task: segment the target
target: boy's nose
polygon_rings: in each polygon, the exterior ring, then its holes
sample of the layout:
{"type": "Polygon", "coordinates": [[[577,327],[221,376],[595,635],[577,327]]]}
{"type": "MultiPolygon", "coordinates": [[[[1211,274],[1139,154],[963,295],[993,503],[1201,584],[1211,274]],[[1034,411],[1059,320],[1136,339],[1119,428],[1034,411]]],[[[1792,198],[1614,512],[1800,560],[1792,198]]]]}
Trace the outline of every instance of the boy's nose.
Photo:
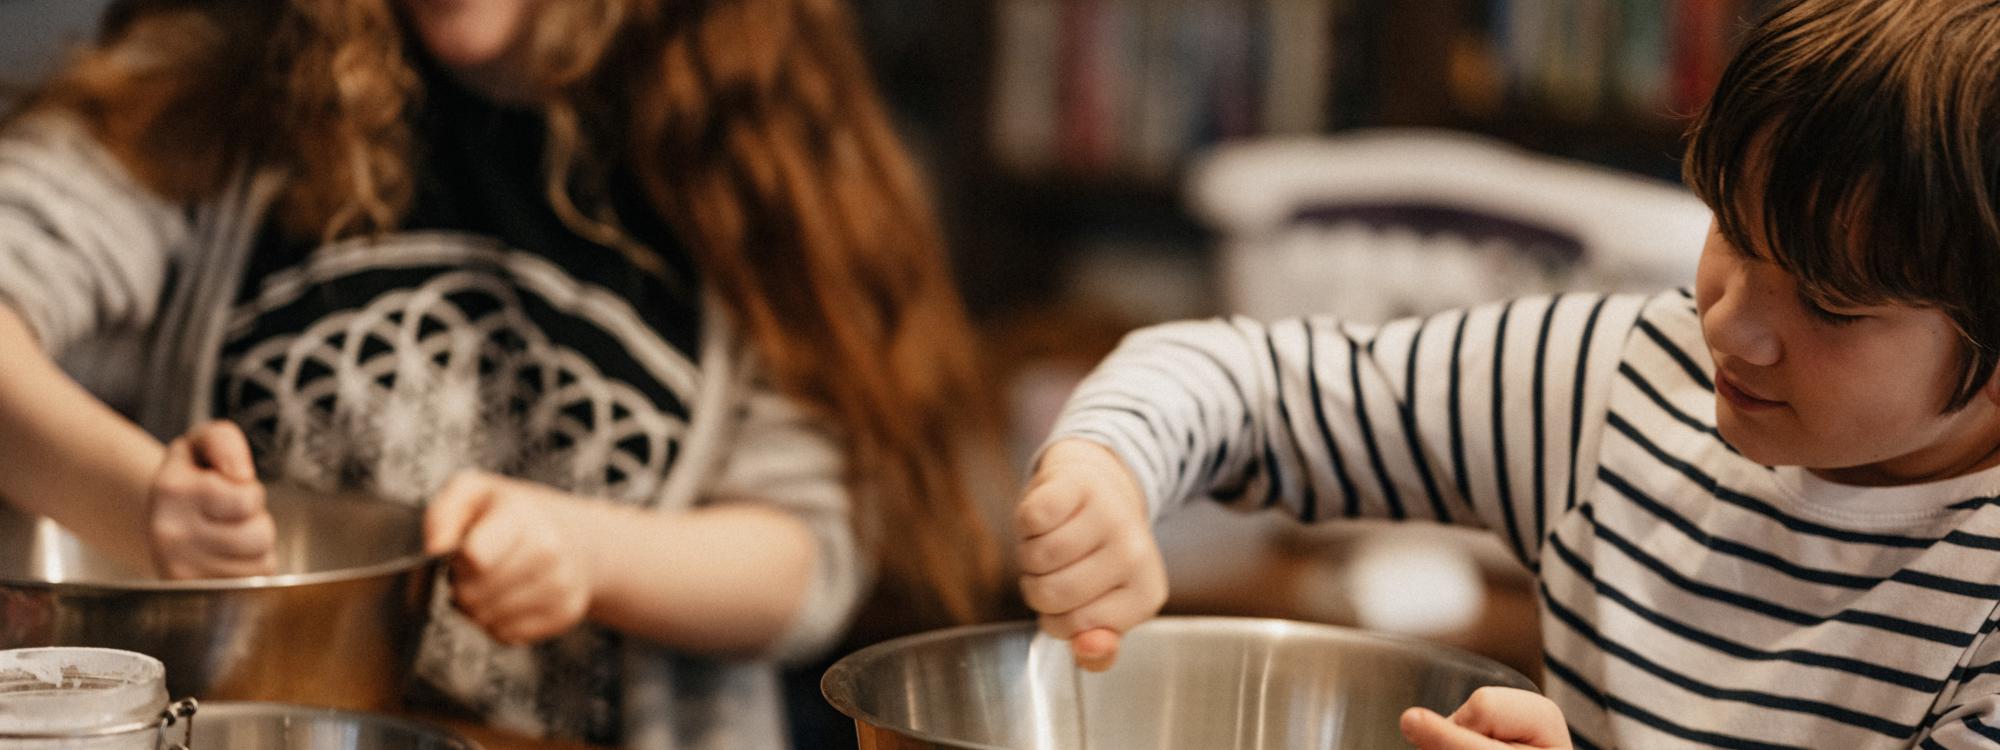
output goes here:
{"type": "Polygon", "coordinates": [[[1770,319],[1769,295],[1752,288],[1747,279],[1741,276],[1728,282],[1722,295],[1708,307],[1701,320],[1704,335],[1715,353],[1742,360],[1745,364],[1761,367],[1775,366],[1782,358],[1782,346],[1770,319]]]}

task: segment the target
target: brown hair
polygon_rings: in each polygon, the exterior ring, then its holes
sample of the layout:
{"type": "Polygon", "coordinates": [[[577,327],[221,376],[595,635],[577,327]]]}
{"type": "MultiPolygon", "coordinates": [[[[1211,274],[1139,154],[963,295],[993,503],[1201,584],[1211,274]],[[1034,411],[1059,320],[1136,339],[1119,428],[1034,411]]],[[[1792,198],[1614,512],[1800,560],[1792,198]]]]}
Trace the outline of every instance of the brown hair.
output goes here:
{"type": "MultiPolygon", "coordinates": [[[[611,165],[623,164],[636,175],[649,203],[691,249],[704,282],[713,286],[768,363],[774,381],[844,427],[859,530],[883,567],[883,580],[930,622],[976,620],[988,616],[999,590],[997,553],[964,484],[963,453],[991,428],[972,353],[973,336],[946,267],[941,236],[917,171],[896,137],[860,53],[851,17],[841,0],[568,0],[539,4],[527,47],[548,128],[546,193],[556,209],[575,230],[625,251],[644,268],[665,273],[658,258],[625,237],[609,207],[573,198],[600,194],[611,165]]],[[[277,207],[284,229],[300,236],[338,237],[394,229],[412,196],[410,112],[421,93],[397,10],[386,0],[122,0],[107,17],[102,38],[30,104],[78,111],[145,182],[173,199],[196,200],[220,190],[242,164],[278,165],[294,175],[277,207]]]]}
{"type": "Polygon", "coordinates": [[[1937,308],[1949,316],[1966,339],[1961,356],[1962,381],[1945,410],[1961,409],[1993,376],[2000,357],[2000,157],[2000,2],[1933,2],[1926,0],[1795,0],[1781,4],[1752,29],[1693,128],[1683,171],[1688,185],[1715,210],[1720,231],[1744,250],[1763,253],[1795,277],[1808,298],[1839,305],[1910,304],[1937,308]],[[1762,237],[1748,237],[1746,227],[1760,225],[1762,237]]]}

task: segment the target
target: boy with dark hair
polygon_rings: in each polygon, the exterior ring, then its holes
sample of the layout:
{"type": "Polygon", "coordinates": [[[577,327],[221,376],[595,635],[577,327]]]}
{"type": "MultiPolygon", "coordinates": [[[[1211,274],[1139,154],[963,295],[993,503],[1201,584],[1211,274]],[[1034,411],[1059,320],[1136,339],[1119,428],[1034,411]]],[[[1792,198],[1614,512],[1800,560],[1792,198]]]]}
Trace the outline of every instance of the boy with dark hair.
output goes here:
{"type": "Polygon", "coordinates": [[[1412,708],[1403,731],[1419,747],[2000,747],[2000,381],[2000,3],[1929,0],[1798,0],[1784,3],[1752,31],[1692,134],[1687,181],[1717,212],[1693,289],[1648,298],[1567,294],[1366,327],[1329,320],[1187,322],[1134,333],[1075,394],[1016,513],[1025,597],[1087,666],[1108,666],[1121,633],[1158,612],[1166,585],[1149,519],[1200,495],[1249,508],[1282,507],[1308,522],[1337,517],[1418,518],[1483,526],[1502,536],[1539,579],[1548,697],[1489,688],[1449,718],[1412,708]]]}

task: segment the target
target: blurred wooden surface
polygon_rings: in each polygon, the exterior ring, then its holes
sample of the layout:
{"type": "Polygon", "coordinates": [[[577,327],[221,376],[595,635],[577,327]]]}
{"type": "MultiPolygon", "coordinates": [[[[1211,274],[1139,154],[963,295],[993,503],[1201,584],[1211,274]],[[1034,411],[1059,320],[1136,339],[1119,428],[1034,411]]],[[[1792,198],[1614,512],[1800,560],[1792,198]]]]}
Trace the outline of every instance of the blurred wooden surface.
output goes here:
{"type": "Polygon", "coordinates": [[[532,738],[462,720],[441,718],[429,715],[417,715],[412,717],[441,726],[479,744],[485,750],[605,750],[600,746],[570,741],[532,738]]]}

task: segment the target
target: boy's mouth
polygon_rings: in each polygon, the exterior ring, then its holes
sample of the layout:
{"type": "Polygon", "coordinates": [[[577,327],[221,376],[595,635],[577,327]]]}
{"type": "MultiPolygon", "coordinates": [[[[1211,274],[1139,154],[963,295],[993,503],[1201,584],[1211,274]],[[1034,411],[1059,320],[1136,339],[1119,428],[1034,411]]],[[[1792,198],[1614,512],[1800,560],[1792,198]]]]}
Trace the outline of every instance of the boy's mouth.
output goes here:
{"type": "Polygon", "coordinates": [[[1784,402],[1761,398],[1744,389],[1725,373],[1718,372],[1715,379],[1717,393],[1737,408],[1745,410],[1762,410],[1776,408],[1784,405],[1784,402]]]}

